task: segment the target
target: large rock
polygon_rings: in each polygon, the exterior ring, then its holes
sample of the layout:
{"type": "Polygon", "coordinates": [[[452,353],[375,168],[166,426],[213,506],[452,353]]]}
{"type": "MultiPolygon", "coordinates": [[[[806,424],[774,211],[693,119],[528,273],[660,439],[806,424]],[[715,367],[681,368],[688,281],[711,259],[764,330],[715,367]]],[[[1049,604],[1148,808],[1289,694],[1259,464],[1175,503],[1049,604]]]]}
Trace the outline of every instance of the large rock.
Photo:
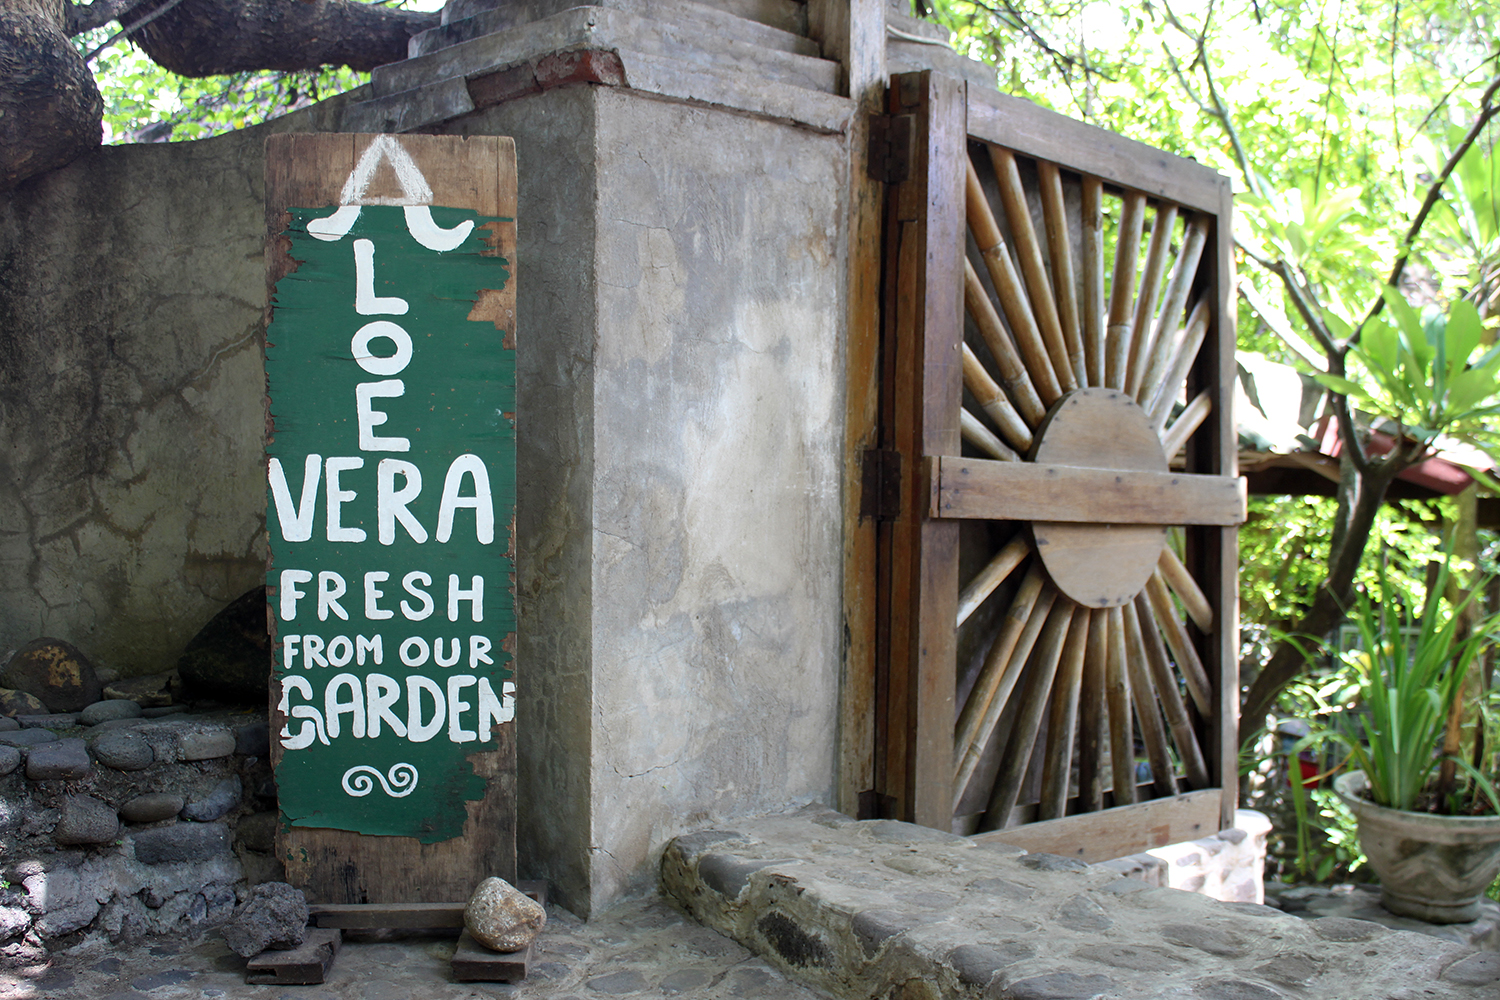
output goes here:
{"type": "Polygon", "coordinates": [[[76,648],[63,640],[43,637],[26,644],[15,653],[0,675],[0,685],[33,695],[54,712],[76,712],[102,698],[102,686],[90,661],[76,648]]]}
{"type": "Polygon", "coordinates": [[[187,692],[191,697],[261,706],[267,703],[271,662],[271,653],[267,628],[265,587],[261,586],[242,595],[207,623],[185,648],[178,662],[178,669],[187,692]]]}
{"type": "Polygon", "coordinates": [[[234,952],[244,958],[250,958],[267,949],[291,949],[303,943],[309,912],[305,897],[301,891],[284,882],[273,882],[255,886],[250,898],[223,928],[224,941],[234,952]]]}
{"type": "Polygon", "coordinates": [[[0,715],[11,717],[18,715],[30,715],[46,713],[49,709],[41,700],[29,693],[8,688],[0,687],[0,715]]]}
{"type": "Polygon", "coordinates": [[[104,686],[104,694],[107,698],[133,701],[143,707],[143,715],[149,716],[152,710],[164,708],[172,705],[177,690],[182,684],[176,669],[168,672],[133,677],[114,681],[104,686]]]}
{"type": "Polygon", "coordinates": [[[53,834],[56,843],[60,845],[88,845],[109,843],[114,840],[119,831],[119,821],[115,809],[93,796],[81,795],[71,795],[63,799],[60,810],[61,816],[53,834]]]}
{"type": "Polygon", "coordinates": [[[540,932],[546,921],[545,909],[501,878],[491,877],[481,882],[468,901],[464,914],[465,927],[480,944],[495,951],[512,952],[525,948],[540,932]]]}

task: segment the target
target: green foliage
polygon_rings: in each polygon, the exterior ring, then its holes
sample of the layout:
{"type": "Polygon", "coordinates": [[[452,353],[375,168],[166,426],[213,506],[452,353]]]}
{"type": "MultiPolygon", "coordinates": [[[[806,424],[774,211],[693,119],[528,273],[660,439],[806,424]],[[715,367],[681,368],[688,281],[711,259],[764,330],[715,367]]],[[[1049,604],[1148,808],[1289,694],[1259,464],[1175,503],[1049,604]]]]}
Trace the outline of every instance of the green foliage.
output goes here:
{"type": "MultiPolygon", "coordinates": [[[[1345,662],[1355,670],[1358,702],[1365,715],[1362,734],[1335,731],[1327,734],[1348,750],[1356,766],[1364,771],[1376,803],[1408,812],[1417,808],[1440,761],[1439,753],[1452,708],[1464,688],[1472,663],[1496,641],[1493,632],[1500,627],[1500,612],[1465,627],[1464,611],[1482,588],[1481,584],[1453,607],[1444,598],[1451,563],[1446,559],[1423,600],[1382,575],[1378,592],[1360,591],[1352,618],[1360,631],[1362,648],[1342,654],[1345,662]]],[[[1451,803],[1437,803],[1438,811],[1449,812],[1451,803]]],[[[1475,775],[1482,789],[1488,784],[1482,775],[1475,775]]]]}

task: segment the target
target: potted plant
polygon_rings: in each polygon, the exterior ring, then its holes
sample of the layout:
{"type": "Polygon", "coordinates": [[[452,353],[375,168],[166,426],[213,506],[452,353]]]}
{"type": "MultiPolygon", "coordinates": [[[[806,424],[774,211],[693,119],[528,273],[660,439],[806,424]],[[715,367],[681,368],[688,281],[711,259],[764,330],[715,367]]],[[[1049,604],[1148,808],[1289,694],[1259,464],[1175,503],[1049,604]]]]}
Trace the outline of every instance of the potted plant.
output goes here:
{"type": "Polygon", "coordinates": [[[1414,618],[1415,599],[1381,572],[1379,601],[1364,593],[1358,595],[1354,617],[1364,648],[1347,655],[1356,669],[1359,700],[1365,713],[1362,740],[1338,732],[1326,735],[1347,747],[1357,769],[1336,779],[1335,789],[1357,818],[1360,845],[1382,886],[1382,904],[1391,912],[1435,923],[1465,922],[1477,918],[1480,897],[1500,872],[1500,802],[1492,780],[1496,741],[1491,733],[1490,751],[1471,761],[1462,752],[1463,717],[1470,708],[1463,697],[1471,667],[1494,642],[1500,614],[1465,621],[1479,587],[1454,606],[1444,599],[1451,561],[1451,549],[1414,618]]]}

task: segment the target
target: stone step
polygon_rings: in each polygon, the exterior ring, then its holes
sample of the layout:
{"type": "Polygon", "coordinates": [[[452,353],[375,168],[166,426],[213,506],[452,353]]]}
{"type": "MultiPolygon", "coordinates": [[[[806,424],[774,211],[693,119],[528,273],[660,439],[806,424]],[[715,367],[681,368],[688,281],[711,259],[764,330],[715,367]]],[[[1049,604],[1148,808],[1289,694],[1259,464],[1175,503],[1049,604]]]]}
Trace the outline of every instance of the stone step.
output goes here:
{"type": "Polygon", "coordinates": [[[887,16],[887,71],[892,74],[932,69],[967,81],[972,85],[992,90],[996,89],[996,72],[994,68],[960,54],[950,47],[948,30],[932,22],[889,12],[887,16]]]}
{"type": "Polygon", "coordinates": [[[591,6],[619,9],[643,18],[660,21],[767,48],[816,58],[821,54],[818,45],[800,33],[779,29],[713,4],[681,0],[589,0],[588,4],[574,0],[521,0],[416,34],[409,42],[409,56],[414,58],[493,33],[507,31],[580,7],[591,6]]]}
{"type": "Polygon", "coordinates": [[[813,986],[850,999],[901,997],[1030,1000],[1198,998],[1202,1000],[1382,1000],[1423,997],[1429,1000],[1494,999],[1500,968],[1489,953],[1360,920],[1338,918],[1304,921],[1257,903],[1222,903],[1200,894],[1149,886],[1108,869],[891,821],[859,821],[815,807],[797,814],[737,821],[735,830],[712,830],[681,836],[668,846],[662,862],[662,889],[693,916],[813,986]]]}
{"type": "Polygon", "coordinates": [[[647,19],[620,9],[594,6],[576,7],[508,31],[485,35],[418,57],[376,68],[371,75],[372,97],[381,98],[449,79],[468,78],[550,53],[576,49],[629,50],[695,65],[707,73],[719,68],[757,75],[768,82],[833,93],[838,82],[839,66],[832,61],[771,49],[732,38],[722,38],[692,27],[682,27],[647,19]]]}

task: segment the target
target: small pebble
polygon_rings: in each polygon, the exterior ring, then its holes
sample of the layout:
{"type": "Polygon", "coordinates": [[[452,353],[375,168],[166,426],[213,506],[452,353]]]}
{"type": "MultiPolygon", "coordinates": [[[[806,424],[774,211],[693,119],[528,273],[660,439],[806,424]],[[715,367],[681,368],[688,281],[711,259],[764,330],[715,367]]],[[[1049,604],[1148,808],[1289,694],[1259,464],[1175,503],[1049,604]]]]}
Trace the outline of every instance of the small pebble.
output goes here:
{"type": "Polygon", "coordinates": [[[81,724],[92,726],[102,722],[141,717],[142,707],[136,702],[125,699],[109,699],[91,704],[79,714],[81,724]]]}

